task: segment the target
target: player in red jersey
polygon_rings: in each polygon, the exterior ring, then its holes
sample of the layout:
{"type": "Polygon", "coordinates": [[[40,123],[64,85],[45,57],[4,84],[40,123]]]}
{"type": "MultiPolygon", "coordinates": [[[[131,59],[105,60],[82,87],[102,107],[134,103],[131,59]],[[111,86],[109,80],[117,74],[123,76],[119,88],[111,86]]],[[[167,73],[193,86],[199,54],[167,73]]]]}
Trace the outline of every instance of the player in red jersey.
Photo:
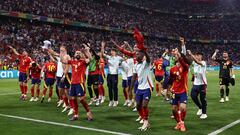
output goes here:
{"type": "Polygon", "coordinates": [[[101,53],[97,54],[100,56],[100,65],[99,80],[98,78],[99,84],[98,88],[99,90],[99,94],[101,101],[100,103],[103,103],[105,100],[105,91],[103,86],[104,84],[105,73],[104,70],[105,62],[103,57],[101,53]]]}
{"type": "Polygon", "coordinates": [[[74,59],[70,60],[66,63],[62,61],[61,62],[65,64],[69,64],[67,65],[67,69],[68,69],[70,65],[72,68],[71,87],[71,88],[69,92],[70,100],[70,102],[73,102],[73,106],[74,114],[70,121],[73,121],[78,120],[78,104],[77,99],[81,100],[80,101],[80,102],[86,111],[87,113],[87,118],[88,120],[92,120],[93,118],[92,114],[85,100],[85,89],[82,80],[86,80],[84,78],[80,78],[83,76],[83,71],[86,71],[86,67],[90,60],[89,59],[90,55],[88,55],[88,58],[82,59],[84,58],[80,56],[82,55],[80,51],[76,51],[74,57],[74,59]]]}
{"type": "Polygon", "coordinates": [[[52,102],[51,101],[53,90],[53,86],[55,82],[56,75],[57,69],[57,65],[54,61],[53,58],[45,57],[45,60],[46,62],[43,67],[42,70],[45,74],[45,78],[44,78],[45,80],[44,87],[42,95],[41,103],[43,103],[44,99],[45,96],[48,88],[49,88],[49,95],[48,102],[52,102]]]}
{"type": "Polygon", "coordinates": [[[11,46],[8,47],[18,56],[19,62],[19,79],[20,89],[22,94],[20,98],[22,100],[26,100],[27,96],[27,94],[26,96],[28,90],[27,83],[27,70],[29,67],[32,60],[31,59],[28,55],[28,54],[24,49],[22,53],[23,54],[20,54],[11,46]]]}
{"type": "Polygon", "coordinates": [[[156,84],[155,82],[156,86],[156,92],[157,92],[156,96],[159,96],[160,95],[159,91],[159,89],[162,94],[163,89],[162,84],[164,76],[164,72],[165,74],[163,67],[162,69],[163,63],[163,59],[161,55],[157,60],[155,60],[153,64],[155,68],[155,76],[156,84]]]}
{"type": "Polygon", "coordinates": [[[31,86],[31,95],[32,99],[31,97],[30,102],[34,101],[38,101],[39,99],[40,90],[41,78],[41,72],[42,68],[34,61],[30,64],[32,65],[28,68],[28,78],[29,80],[31,74],[31,81],[32,79],[31,86]],[[36,96],[34,99],[34,91],[36,85],[36,96]]]}
{"type": "Polygon", "coordinates": [[[177,49],[175,49],[175,53],[176,65],[171,68],[170,71],[170,78],[172,81],[172,89],[171,89],[173,94],[172,107],[173,116],[177,122],[177,124],[175,127],[176,130],[179,130],[183,132],[186,131],[185,124],[184,126],[184,121],[186,114],[187,95],[187,86],[188,76],[189,66],[184,60],[180,53],[179,53],[177,49]]]}

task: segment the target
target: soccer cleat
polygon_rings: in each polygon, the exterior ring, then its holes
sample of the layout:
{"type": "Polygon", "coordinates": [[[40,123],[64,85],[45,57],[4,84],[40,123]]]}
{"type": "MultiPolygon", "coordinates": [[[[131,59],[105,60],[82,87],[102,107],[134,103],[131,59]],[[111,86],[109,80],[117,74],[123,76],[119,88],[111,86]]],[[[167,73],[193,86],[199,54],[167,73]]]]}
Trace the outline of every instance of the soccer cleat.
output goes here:
{"type": "Polygon", "coordinates": [[[62,107],[65,108],[66,106],[65,102],[62,107]]]}
{"type": "Polygon", "coordinates": [[[24,97],[22,94],[19,99],[22,101],[23,101],[24,97]]]}
{"type": "Polygon", "coordinates": [[[105,97],[104,95],[101,99],[101,103],[100,101],[101,104],[104,103],[105,99],[105,97]]]}
{"type": "Polygon", "coordinates": [[[172,115],[169,117],[172,119],[176,118],[172,115]]]}
{"type": "Polygon", "coordinates": [[[62,113],[66,112],[69,108],[67,105],[62,111],[62,113]]]}
{"type": "Polygon", "coordinates": [[[149,127],[150,129],[150,125],[148,121],[148,120],[144,120],[143,126],[142,126],[140,130],[142,131],[146,131],[149,127]]]}
{"type": "Polygon", "coordinates": [[[175,130],[179,130],[180,128],[180,121],[179,124],[178,122],[174,128],[175,130]]]}
{"type": "Polygon", "coordinates": [[[70,108],[69,113],[68,111],[68,116],[72,115],[74,111],[73,108],[70,108]]]}
{"type": "Polygon", "coordinates": [[[133,102],[130,100],[127,105],[129,107],[131,107],[133,102]]]}
{"type": "Polygon", "coordinates": [[[42,104],[44,100],[44,97],[42,97],[41,102],[42,104]]]}
{"type": "Polygon", "coordinates": [[[199,109],[196,115],[198,116],[202,115],[202,109],[199,109]]]}
{"type": "Polygon", "coordinates": [[[26,101],[27,99],[27,95],[23,95],[23,101],[26,101]]]}
{"type": "Polygon", "coordinates": [[[117,107],[118,105],[118,101],[114,101],[113,106],[113,107],[117,107]]]}
{"type": "Polygon", "coordinates": [[[229,101],[229,97],[227,95],[225,98],[226,103],[227,102],[229,101]]]}
{"type": "Polygon", "coordinates": [[[48,102],[51,102],[51,98],[48,98],[48,102]]]}
{"type": "Polygon", "coordinates": [[[92,121],[93,119],[93,115],[91,111],[87,112],[87,119],[88,121],[92,121]]]}
{"type": "Polygon", "coordinates": [[[100,104],[100,99],[97,99],[96,102],[96,104],[94,105],[99,106],[100,104]]]}
{"type": "Polygon", "coordinates": [[[108,106],[111,107],[113,106],[114,102],[112,101],[110,101],[108,106]]]}
{"type": "Polygon", "coordinates": [[[143,120],[142,119],[140,115],[136,120],[136,122],[143,120]]]}
{"type": "Polygon", "coordinates": [[[92,105],[94,101],[94,99],[92,97],[90,101],[88,104],[88,105],[92,105]]]}
{"type": "Polygon", "coordinates": [[[137,108],[136,107],[131,111],[136,112],[137,110],[137,108]]]}
{"type": "Polygon", "coordinates": [[[224,103],[224,101],[225,103],[224,98],[221,98],[219,102],[222,103],[224,103]]]}
{"type": "Polygon", "coordinates": [[[60,107],[63,102],[64,104],[64,101],[63,100],[59,100],[57,107],[60,107]]]}
{"type": "Polygon", "coordinates": [[[40,99],[38,97],[35,97],[34,101],[36,102],[40,99]]]}
{"type": "Polygon", "coordinates": [[[206,119],[207,118],[207,114],[202,114],[200,117],[200,119],[206,119]]]}
{"type": "Polygon", "coordinates": [[[32,98],[28,101],[33,102],[34,101],[34,97],[30,97],[32,98]]]}
{"type": "Polygon", "coordinates": [[[145,123],[144,122],[144,120],[142,119],[138,122],[141,124],[145,123]]]}
{"type": "Polygon", "coordinates": [[[78,120],[78,116],[76,115],[75,115],[70,119],[68,120],[73,121],[74,121],[78,120]]]}
{"type": "Polygon", "coordinates": [[[181,132],[185,132],[186,130],[184,123],[185,122],[180,122],[180,130],[181,132]]]}
{"type": "Polygon", "coordinates": [[[123,106],[127,106],[129,101],[130,100],[125,100],[125,104],[124,102],[123,106]]]}

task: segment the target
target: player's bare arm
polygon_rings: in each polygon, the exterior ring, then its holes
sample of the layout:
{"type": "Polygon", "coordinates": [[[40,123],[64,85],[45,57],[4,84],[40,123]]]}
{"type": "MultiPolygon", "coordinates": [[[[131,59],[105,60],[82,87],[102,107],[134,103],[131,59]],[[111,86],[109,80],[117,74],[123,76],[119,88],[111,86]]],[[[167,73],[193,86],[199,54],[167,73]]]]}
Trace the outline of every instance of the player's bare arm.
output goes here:
{"type": "Polygon", "coordinates": [[[20,55],[17,51],[16,49],[11,46],[7,46],[13,51],[14,54],[19,55],[20,55]]]}
{"type": "Polygon", "coordinates": [[[214,60],[216,60],[216,56],[219,51],[217,48],[211,58],[214,60]]]}
{"type": "Polygon", "coordinates": [[[195,62],[199,65],[203,66],[202,62],[197,59],[192,53],[190,50],[187,50],[188,53],[195,62]]]}

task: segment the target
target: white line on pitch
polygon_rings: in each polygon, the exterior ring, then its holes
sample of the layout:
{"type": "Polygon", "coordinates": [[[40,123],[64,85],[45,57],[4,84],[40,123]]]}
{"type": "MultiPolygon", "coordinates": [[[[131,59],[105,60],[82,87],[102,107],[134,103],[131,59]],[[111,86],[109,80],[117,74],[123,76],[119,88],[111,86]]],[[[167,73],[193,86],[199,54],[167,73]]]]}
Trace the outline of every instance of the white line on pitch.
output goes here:
{"type": "Polygon", "coordinates": [[[67,127],[75,128],[80,129],[93,131],[105,133],[117,135],[132,135],[130,134],[129,134],[118,132],[111,131],[99,129],[93,128],[91,128],[80,126],[67,124],[54,122],[42,120],[35,119],[23,117],[10,115],[2,114],[0,112],[0,116],[5,117],[11,118],[24,120],[29,121],[40,123],[48,124],[53,125],[67,127]]]}
{"type": "Polygon", "coordinates": [[[209,135],[216,135],[224,131],[225,130],[230,128],[240,123],[240,119],[239,119],[235,121],[217,130],[208,134],[209,135]]]}
{"type": "Polygon", "coordinates": [[[15,92],[13,93],[6,93],[0,94],[0,96],[9,95],[21,94],[19,92],[15,92]]]}

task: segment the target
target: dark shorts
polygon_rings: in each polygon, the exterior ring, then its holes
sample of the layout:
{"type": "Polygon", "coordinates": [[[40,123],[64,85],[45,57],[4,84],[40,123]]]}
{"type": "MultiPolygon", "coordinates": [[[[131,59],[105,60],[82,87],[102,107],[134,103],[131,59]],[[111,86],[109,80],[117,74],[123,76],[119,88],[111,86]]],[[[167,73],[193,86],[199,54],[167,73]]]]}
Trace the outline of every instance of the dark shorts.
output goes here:
{"type": "Polygon", "coordinates": [[[60,82],[59,87],[62,89],[69,89],[70,87],[70,83],[71,79],[70,81],[71,77],[71,73],[68,73],[68,77],[67,75],[62,83],[60,78],[60,82]]]}
{"type": "Polygon", "coordinates": [[[172,105],[178,105],[179,103],[183,103],[187,104],[188,97],[187,96],[186,92],[179,94],[174,94],[173,97],[172,101],[172,105]]]}
{"type": "Polygon", "coordinates": [[[128,83],[129,88],[131,85],[132,76],[128,77],[127,76],[128,81],[127,79],[128,83]]]}
{"type": "Polygon", "coordinates": [[[169,76],[165,76],[163,83],[163,89],[167,89],[169,85],[169,76]]]}
{"type": "Polygon", "coordinates": [[[41,83],[41,79],[37,78],[39,79],[32,78],[31,84],[36,84],[40,85],[41,83]]]}
{"type": "Polygon", "coordinates": [[[19,82],[26,82],[27,80],[27,74],[25,73],[19,72],[19,82]]]}
{"type": "Polygon", "coordinates": [[[98,77],[98,80],[99,84],[104,84],[104,78],[102,74],[101,73],[98,77]]]}
{"type": "Polygon", "coordinates": [[[155,76],[155,80],[159,82],[161,82],[163,80],[163,76],[155,76]]]}
{"type": "Polygon", "coordinates": [[[136,100],[139,105],[143,100],[150,100],[151,98],[151,92],[150,87],[149,89],[141,90],[138,89],[136,93],[136,100]]]}
{"type": "Polygon", "coordinates": [[[84,91],[84,87],[80,84],[73,84],[72,83],[71,88],[69,91],[69,96],[76,97],[81,97],[85,95],[84,91]]]}
{"type": "Polygon", "coordinates": [[[97,85],[98,85],[99,81],[98,83],[99,77],[98,73],[97,75],[88,75],[87,84],[88,86],[97,85]]]}
{"type": "Polygon", "coordinates": [[[134,88],[134,92],[136,95],[136,93],[138,89],[138,81],[135,81],[134,88]]]}
{"type": "Polygon", "coordinates": [[[45,84],[48,88],[48,86],[53,86],[55,82],[55,79],[53,78],[46,78],[45,80],[45,84]]]}
{"type": "Polygon", "coordinates": [[[61,77],[56,77],[56,83],[57,83],[56,85],[59,89],[60,87],[61,77]]]}
{"type": "Polygon", "coordinates": [[[126,80],[122,80],[122,86],[123,88],[127,88],[128,86],[128,81],[126,80]]]}
{"type": "Polygon", "coordinates": [[[219,78],[219,83],[220,85],[224,85],[229,86],[230,80],[230,78],[219,78]]]}

